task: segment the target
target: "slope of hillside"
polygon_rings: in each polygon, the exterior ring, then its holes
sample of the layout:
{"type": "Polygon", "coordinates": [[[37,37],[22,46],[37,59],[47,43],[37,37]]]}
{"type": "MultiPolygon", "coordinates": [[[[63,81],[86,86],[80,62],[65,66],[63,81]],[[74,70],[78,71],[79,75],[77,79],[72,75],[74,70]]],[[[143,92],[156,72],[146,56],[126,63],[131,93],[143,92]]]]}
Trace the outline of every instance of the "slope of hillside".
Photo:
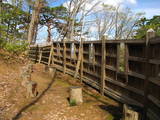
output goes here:
{"type": "MultiPolygon", "coordinates": [[[[36,98],[26,98],[26,93],[25,89],[21,85],[20,72],[22,68],[27,62],[27,61],[21,58],[11,57],[8,59],[6,55],[5,56],[1,54],[0,61],[0,120],[9,120],[15,117],[19,113],[20,116],[16,119],[23,120],[92,120],[119,120],[121,115],[121,111],[119,107],[118,103],[108,98],[101,98],[97,92],[91,93],[93,92],[83,91],[84,100],[84,104],[78,106],[70,107],[68,100],[69,95],[68,88],[72,85],[76,85],[78,84],[75,79],[67,75],[64,75],[58,72],[57,73],[55,80],[48,90],[44,94],[40,99],[33,104],[29,104],[36,98]]],[[[36,64],[34,67],[34,71],[32,75],[32,79],[38,83],[38,90],[40,94],[48,87],[52,80],[48,73],[44,71],[44,65],[36,64]]]]}

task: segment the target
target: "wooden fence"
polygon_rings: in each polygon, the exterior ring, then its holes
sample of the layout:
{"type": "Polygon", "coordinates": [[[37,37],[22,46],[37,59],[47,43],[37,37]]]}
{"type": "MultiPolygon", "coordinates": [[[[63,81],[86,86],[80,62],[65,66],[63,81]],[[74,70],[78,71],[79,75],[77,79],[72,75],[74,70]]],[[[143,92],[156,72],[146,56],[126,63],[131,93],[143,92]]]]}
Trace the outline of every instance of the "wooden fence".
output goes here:
{"type": "Polygon", "coordinates": [[[29,51],[29,56],[32,60],[49,66],[54,67],[63,72],[71,75],[75,77],[76,69],[79,67],[77,77],[82,82],[88,84],[98,90],[103,94],[108,95],[117,100],[122,102],[142,107],[146,110],[149,120],[160,120],[160,38],[151,38],[148,46],[145,40],[111,40],[89,41],[85,41],[81,44],[78,42],[55,42],[51,45],[41,46],[32,46],[29,51]],[[80,61],[80,66],[77,65],[78,61],[80,61]],[[79,59],[80,54],[83,56],[79,59]]]}

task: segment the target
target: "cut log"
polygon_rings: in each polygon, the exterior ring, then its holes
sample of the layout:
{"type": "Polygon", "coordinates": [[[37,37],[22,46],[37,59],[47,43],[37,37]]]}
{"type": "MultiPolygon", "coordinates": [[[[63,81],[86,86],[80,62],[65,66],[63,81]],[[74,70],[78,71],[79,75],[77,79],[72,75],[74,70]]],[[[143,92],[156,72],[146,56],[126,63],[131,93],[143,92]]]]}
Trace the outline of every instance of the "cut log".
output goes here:
{"type": "Polygon", "coordinates": [[[134,110],[132,109],[134,108],[127,106],[129,105],[124,104],[123,106],[123,110],[124,114],[123,112],[124,117],[123,115],[123,120],[140,120],[140,114],[134,110]]]}
{"type": "Polygon", "coordinates": [[[70,103],[76,102],[74,103],[77,105],[83,103],[82,89],[82,87],[75,86],[71,86],[73,87],[70,87],[70,103]]]}

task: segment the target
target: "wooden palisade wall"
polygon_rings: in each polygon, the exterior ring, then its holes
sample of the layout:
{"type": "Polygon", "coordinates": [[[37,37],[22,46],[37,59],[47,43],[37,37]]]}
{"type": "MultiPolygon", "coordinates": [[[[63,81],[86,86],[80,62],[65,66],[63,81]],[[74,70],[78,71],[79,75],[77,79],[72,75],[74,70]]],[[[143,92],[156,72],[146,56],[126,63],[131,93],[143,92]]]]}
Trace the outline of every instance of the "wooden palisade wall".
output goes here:
{"type": "MultiPolygon", "coordinates": [[[[81,66],[78,73],[77,78],[81,79],[85,83],[90,85],[104,94],[108,95],[121,102],[143,107],[147,109],[147,115],[149,119],[154,120],[160,120],[160,59],[160,38],[154,38],[150,40],[150,45],[146,47],[146,40],[104,40],[99,41],[83,41],[82,54],[83,54],[81,62],[81,66]],[[124,53],[123,59],[124,57],[124,62],[120,59],[122,49],[124,53]],[[119,69],[121,63],[123,68],[124,66],[124,70],[119,69]]],[[[39,46],[37,50],[37,46],[33,46],[30,48],[29,55],[30,58],[35,61],[43,64],[48,65],[51,67],[56,67],[58,70],[71,75],[74,76],[78,59],[80,42],[70,42],[55,42],[51,45],[45,46],[39,46]]]]}

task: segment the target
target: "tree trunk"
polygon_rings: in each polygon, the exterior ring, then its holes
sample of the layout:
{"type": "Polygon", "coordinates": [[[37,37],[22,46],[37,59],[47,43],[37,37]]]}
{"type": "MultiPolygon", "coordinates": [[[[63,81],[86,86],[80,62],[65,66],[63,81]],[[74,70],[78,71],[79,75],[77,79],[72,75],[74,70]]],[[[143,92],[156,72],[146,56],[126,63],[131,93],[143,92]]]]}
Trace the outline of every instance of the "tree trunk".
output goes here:
{"type": "Polygon", "coordinates": [[[48,31],[47,29],[48,35],[47,42],[50,43],[51,41],[51,25],[50,21],[47,25],[48,29],[48,31]]]}
{"type": "Polygon", "coordinates": [[[42,9],[43,5],[43,0],[36,0],[35,3],[34,7],[34,11],[32,12],[32,16],[29,28],[28,36],[28,40],[29,44],[32,44],[35,34],[36,31],[38,26],[39,18],[40,10],[42,9]]]}
{"type": "Polygon", "coordinates": [[[33,40],[33,42],[31,43],[35,44],[36,42],[38,30],[38,24],[36,28],[35,27],[35,32],[33,40]]]}
{"type": "Polygon", "coordinates": [[[83,103],[82,89],[83,88],[79,87],[74,86],[70,88],[70,103],[71,105],[74,101],[75,104],[79,104],[83,103]]]}

